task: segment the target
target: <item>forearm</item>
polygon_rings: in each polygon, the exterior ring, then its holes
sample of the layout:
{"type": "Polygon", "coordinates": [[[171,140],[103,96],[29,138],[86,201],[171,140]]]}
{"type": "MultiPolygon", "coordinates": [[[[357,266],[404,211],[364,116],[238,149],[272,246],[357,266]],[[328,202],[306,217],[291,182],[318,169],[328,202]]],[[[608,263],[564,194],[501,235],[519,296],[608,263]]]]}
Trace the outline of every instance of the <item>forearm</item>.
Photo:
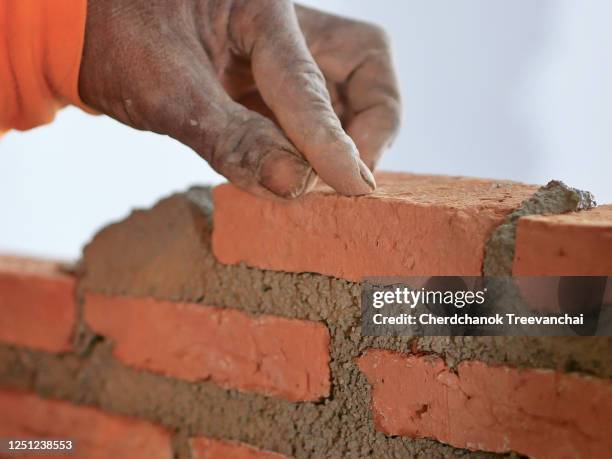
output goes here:
{"type": "Polygon", "coordinates": [[[25,130],[52,121],[57,110],[70,103],[82,106],[78,90],[78,77],[84,39],[86,12],[86,0],[1,0],[0,5],[0,132],[11,129],[25,130]]]}

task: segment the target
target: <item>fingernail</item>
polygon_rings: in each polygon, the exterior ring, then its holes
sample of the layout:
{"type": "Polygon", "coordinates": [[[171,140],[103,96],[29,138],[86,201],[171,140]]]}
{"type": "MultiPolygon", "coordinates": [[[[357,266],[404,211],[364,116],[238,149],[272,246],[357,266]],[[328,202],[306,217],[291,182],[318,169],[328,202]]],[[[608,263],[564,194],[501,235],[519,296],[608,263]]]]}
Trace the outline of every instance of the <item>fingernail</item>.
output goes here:
{"type": "Polygon", "coordinates": [[[376,184],[375,179],[372,173],[368,167],[367,167],[363,161],[359,160],[359,162],[360,174],[362,178],[370,188],[373,192],[376,188],[376,184]]]}
{"type": "Polygon", "coordinates": [[[306,181],[304,189],[302,193],[302,194],[306,194],[313,190],[316,186],[318,181],[318,177],[315,172],[314,169],[311,168],[310,172],[306,181]]]}

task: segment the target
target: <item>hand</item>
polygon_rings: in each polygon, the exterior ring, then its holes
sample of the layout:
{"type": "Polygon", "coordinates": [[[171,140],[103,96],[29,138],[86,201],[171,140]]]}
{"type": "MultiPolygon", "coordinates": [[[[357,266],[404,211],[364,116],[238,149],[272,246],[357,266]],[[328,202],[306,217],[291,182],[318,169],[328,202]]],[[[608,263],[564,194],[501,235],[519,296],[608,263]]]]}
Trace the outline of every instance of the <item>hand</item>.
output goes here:
{"type": "Polygon", "coordinates": [[[288,198],[299,196],[311,188],[317,176],[344,195],[367,194],[376,187],[370,170],[393,138],[399,124],[399,97],[387,42],[383,33],[377,27],[293,5],[287,0],[89,0],[85,42],[79,80],[80,95],[87,105],[132,127],[168,135],[191,147],[217,171],[235,184],[253,193],[288,198]]]}

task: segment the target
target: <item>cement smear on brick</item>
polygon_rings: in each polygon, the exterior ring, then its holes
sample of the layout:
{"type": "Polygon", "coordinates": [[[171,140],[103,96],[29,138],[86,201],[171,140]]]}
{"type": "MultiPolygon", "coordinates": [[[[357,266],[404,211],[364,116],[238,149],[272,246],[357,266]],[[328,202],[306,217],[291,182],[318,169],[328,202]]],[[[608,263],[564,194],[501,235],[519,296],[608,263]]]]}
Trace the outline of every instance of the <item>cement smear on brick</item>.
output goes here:
{"type": "Polygon", "coordinates": [[[485,248],[483,274],[487,276],[504,276],[511,275],[515,251],[516,229],[518,221],[521,217],[530,215],[555,214],[589,209],[596,206],[593,196],[590,192],[576,189],[568,186],[562,182],[553,180],[541,188],[528,199],[523,202],[520,207],[507,216],[504,222],[492,234],[485,248]]]}
{"type": "Polygon", "coordinates": [[[300,458],[314,457],[381,458],[428,457],[493,457],[497,455],[455,449],[431,440],[388,437],[374,430],[370,408],[370,386],[353,361],[366,349],[373,347],[409,352],[437,353],[451,366],[465,359],[478,359],[489,363],[577,371],[602,377],[612,377],[612,340],[608,338],[429,337],[425,338],[362,337],[360,327],[360,285],[316,274],[300,274],[266,271],[240,266],[227,266],[217,263],[210,250],[211,218],[207,189],[194,189],[185,194],[171,196],[147,211],[137,211],[124,221],[103,229],[87,247],[80,271],[79,294],[88,291],[117,295],[144,296],[242,309],[253,314],[263,313],[325,322],[331,333],[331,358],[332,392],[330,397],[317,403],[291,403],[273,398],[221,389],[209,382],[189,383],[126,368],[111,357],[112,343],[91,336],[82,338],[87,344],[79,357],[71,355],[58,357],[5,347],[0,349],[0,361],[8,362],[0,370],[0,382],[34,388],[42,394],[100,406],[106,410],[138,416],[163,424],[180,432],[176,447],[182,452],[186,435],[203,435],[240,441],[300,458]]]}

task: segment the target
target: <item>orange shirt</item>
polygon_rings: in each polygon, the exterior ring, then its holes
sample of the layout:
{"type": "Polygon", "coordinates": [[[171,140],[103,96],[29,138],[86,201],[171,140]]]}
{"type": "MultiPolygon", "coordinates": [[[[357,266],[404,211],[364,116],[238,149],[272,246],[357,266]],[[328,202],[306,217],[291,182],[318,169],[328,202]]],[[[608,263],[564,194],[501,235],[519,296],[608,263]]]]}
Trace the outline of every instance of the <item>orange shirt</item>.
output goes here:
{"type": "Polygon", "coordinates": [[[84,40],[87,0],[0,0],[0,132],[12,129],[24,130],[52,121],[57,110],[68,104],[83,105],[78,92],[78,78],[84,40]]]}

